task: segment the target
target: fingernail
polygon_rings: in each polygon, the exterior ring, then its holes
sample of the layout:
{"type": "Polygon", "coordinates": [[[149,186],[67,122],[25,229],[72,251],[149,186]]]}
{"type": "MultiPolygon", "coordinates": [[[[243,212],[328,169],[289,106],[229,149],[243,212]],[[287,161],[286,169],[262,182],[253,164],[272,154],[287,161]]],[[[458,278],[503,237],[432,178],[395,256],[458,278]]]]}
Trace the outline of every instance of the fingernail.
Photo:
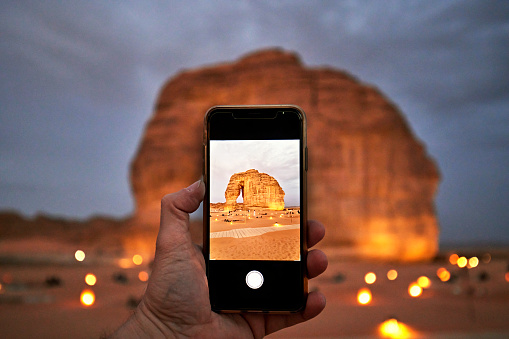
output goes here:
{"type": "Polygon", "coordinates": [[[201,182],[201,180],[199,180],[197,181],[186,188],[186,190],[188,190],[190,192],[194,191],[197,187],[198,188],[201,182]]]}

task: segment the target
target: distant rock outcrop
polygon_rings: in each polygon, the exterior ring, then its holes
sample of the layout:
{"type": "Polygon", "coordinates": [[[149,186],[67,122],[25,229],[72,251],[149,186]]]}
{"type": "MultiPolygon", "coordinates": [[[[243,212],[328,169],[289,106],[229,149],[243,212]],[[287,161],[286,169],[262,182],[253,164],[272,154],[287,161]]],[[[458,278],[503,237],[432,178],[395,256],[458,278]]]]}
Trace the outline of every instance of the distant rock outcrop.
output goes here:
{"type": "Polygon", "coordinates": [[[244,172],[233,174],[230,179],[225,192],[225,210],[230,210],[235,209],[236,201],[241,193],[244,207],[255,207],[266,208],[274,210],[283,210],[285,206],[284,199],[285,193],[275,178],[265,173],[261,173],[253,168],[244,172]]]}
{"type": "Polygon", "coordinates": [[[309,173],[308,178],[309,217],[323,221],[327,228],[327,236],[322,245],[331,251],[339,246],[349,246],[361,257],[408,261],[428,259],[437,253],[439,232],[434,206],[434,197],[439,180],[437,167],[427,154],[425,148],[414,136],[397,108],[376,89],[359,81],[345,72],[327,68],[305,68],[296,55],[279,50],[266,50],[246,56],[237,62],[183,72],[173,78],[163,87],[131,167],[131,180],[136,206],[136,224],[156,232],[158,223],[161,196],[185,187],[200,177],[202,168],[202,134],[204,114],[210,106],[221,104],[296,104],[303,108],[308,118],[309,173]]]}

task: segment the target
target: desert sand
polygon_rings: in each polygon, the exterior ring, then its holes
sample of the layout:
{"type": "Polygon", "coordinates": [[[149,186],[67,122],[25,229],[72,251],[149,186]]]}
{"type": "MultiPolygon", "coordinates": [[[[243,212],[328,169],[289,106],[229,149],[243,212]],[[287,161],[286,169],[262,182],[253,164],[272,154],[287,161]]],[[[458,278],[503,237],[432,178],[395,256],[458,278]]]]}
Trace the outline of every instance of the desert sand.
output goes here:
{"type": "Polygon", "coordinates": [[[300,232],[298,228],[293,230],[273,231],[259,235],[240,238],[229,237],[213,238],[210,239],[210,247],[211,259],[216,260],[300,260],[300,255],[299,251],[300,245],[300,232]]]}
{"type": "Polygon", "coordinates": [[[226,212],[212,209],[210,220],[210,230],[211,234],[210,251],[212,260],[300,260],[300,233],[299,229],[300,217],[297,208],[285,212],[259,208],[254,211],[238,211],[226,212]]]}
{"type": "MultiPolygon", "coordinates": [[[[380,324],[389,317],[395,317],[412,331],[410,338],[509,338],[509,283],[505,278],[509,261],[509,247],[493,254],[490,262],[480,261],[479,266],[471,269],[461,268],[450,264],[446,258],[447,252],[433,261],[413,264],[383,263],[360,261],[354,258],[345,250],[334,252],[325,249],[330,257],[329,267],[323,275],[310,281],[310,290],[320,290],[327,298],[327,306],[321,315],[311,321],[274,333],[268,338],[381,338],[380,324]],[[417,298],[409,297],[408,285],[422,275],[428,276],[432,284],[417,298]],[[372,302],[366,305],[357,304],[357,290],[365,287],[371,288],[372,302]],[[447,282],[440,281],[435,273],[442,267],[447,268],[455,278],[447,282]],[[374,272],[378,279],[371,285],[366,284],[364,277],[367,272],[374,272]],[[396,269],[399,276],[393,281],[388,280],[386,275],[389,269],[396,269]]],[[[140,271],[151,272],[146,263],[125,268],[113,262],[96,264],[91,254],[82,263],[64,258],[56,263],[47,262],[36,264],[32,261],[11,263],[4,256],[0,264],[0,332],[2,338],[97,338],[112,331],[130,316],[134,306],[144,292],[147,283],[137,279],[140,271]],[[96,301],[93,306],[82,306],[79,301],[80,293],[85,288],[95,291],[96,301]],[[97,276],[97,285],[88,288],[83,277],[90,271],[97,276]],[[58,276],[62,283],[57,286],[49,286],[44,282],[50,276],[58,276]],[[113,276],[120,273],[127,279],[120,281],[113,276]]],[[[482,256],[489,248],[467,254],[482,256]]]]}

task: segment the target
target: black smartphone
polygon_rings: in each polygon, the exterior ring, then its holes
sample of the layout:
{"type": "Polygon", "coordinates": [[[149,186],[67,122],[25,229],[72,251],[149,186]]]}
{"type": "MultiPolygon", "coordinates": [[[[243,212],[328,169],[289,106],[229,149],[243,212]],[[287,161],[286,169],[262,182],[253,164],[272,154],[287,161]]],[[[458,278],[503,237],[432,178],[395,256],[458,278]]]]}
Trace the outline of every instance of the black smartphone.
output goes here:
{"type": "Polygon", "coordinates": [[[203,208],[204,214],[204,252],[211,305],[215,312],[264,312],[279,313],[298,312],[304,308],[307,296],[306,259],[307,252],[306,239],[307,210],[306,197],[307,148],[306,143],[306,117],[302,109],[291,105],[265,105],[261,106],[214,106],[206,113],[204,133],[204,179],[206,190],[203,208]]]}

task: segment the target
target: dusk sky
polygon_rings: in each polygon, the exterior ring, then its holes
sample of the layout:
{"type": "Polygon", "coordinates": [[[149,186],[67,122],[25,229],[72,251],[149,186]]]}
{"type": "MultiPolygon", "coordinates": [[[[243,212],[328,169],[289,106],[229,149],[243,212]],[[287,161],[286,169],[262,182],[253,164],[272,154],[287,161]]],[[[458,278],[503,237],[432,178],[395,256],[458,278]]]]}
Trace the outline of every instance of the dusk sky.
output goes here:
{"type": "Polygon", "coordinates": [[[300,206],[299,197],[299,150],[300,144],[299,140],[211,140],[210,145],[210,149],[211,161],[210,165],[211,203],[225,202],[225,192],[231,176],[236,173],[244,172],[250,169],[256,169],[261,173],[265,173],[273,177],[279,184],[285,193],[284,201],[286,206],[300,206]]]}
{"type": "Polygon", "coordinates": [[[28,216],[43,213],[59,216],[84,218],[97,214],[124,216],[133,212],[133,205],[128,178],[129,168],[161,86],[179,71],[237,59],[246,54],[262,48],[277,47],[298,53],[306,67],[330,67],[349,72],[363,82],[374,86],[400,108],[411,128],[440,168],[441,180],[436,200],[442,243],[509,243],[509,1],[439,1],[69,1],[1,1],[0,10],[0,210],[17,210],[28,216]]]}

